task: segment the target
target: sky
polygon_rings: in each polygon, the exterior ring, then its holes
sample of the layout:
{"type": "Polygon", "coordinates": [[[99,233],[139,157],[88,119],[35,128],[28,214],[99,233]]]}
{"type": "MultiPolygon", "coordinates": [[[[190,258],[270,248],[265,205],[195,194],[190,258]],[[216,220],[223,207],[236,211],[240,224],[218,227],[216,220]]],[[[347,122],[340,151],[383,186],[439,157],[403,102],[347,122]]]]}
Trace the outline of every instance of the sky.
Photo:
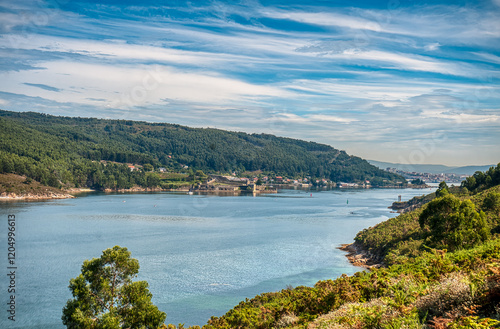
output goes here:
{"type": "Polygon", "coordinates": [[[56,115],[107,118],[172,123],[195,127],[208,127],[252,133],[264,133],[324,143],[366,159],[409,164],[486,165],[500,163],[500,0],[468,1],[420,1],[400,0],[366,1],[291,0],[193,1],[111,0],[107,1],[55,0],[0,0],[0,109],[14,111],[34,111],[56,115]]]}

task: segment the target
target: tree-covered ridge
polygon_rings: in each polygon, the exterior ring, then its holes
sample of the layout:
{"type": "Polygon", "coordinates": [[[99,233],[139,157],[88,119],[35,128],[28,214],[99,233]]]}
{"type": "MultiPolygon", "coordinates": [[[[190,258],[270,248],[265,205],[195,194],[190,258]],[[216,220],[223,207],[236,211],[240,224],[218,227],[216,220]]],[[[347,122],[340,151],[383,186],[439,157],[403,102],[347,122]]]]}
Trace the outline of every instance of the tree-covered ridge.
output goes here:
{"type": "Polygon", "coordinates": [[[225,173],[251,171],[260,171],[290,177],[326,178],[336,182],[357,182],[369,180],[373,186],[393,185],[405,180],[400,176],[380,170],[359,157],[349,156],[346,152],[337,150],[327,145],[264,134],[250,134],[207,128],[191,128],[172,124],[86,118],[59,117],[37,113],[0,111],[0,173],[15,173],[25,175],[51,186],[65,184],[98,188],[128,188],[133,185],[150,186],[144,172],[130,173],[124,164],[150,165],[154,168],[164,167],[175,172],[186,166],[195,170],[202,170],[209,173],[225,173]]]}
{"type": "Polygon", "coordinates": [[[414,211],[402,214],[358,233],[355,240],[361,247],[369,251],[372,256],[388,264],[396,262],[399,257],[416,257],[422,250],[426,250],[430,247],[434,248],[451,250],[466,249],[478,244],[487,239],[488,235],[500,233],[500,184],[475,194],[470,194],[466,188],[444,188],[432,194],[433,200],[414,211]]]}
{"type": "Polygon", "coordinates": [[[495,167],[491,167],[488,171],[484,172],[478,171],[472,176],[467,178],[466,180],[462,182],[461,186],[468,189],[470,191],[477,191],[495,186],[500,184],[500,163],[495,167]]]}

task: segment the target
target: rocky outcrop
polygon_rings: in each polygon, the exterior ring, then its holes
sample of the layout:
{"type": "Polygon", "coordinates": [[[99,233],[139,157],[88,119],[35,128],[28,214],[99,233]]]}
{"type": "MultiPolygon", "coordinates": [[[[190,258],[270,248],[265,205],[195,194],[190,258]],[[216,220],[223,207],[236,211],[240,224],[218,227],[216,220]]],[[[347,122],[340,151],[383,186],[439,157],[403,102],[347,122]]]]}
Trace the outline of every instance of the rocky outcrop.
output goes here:
{"type": "Polygon", "coordinates": [[[346,256],[350,263],[355,266],[362,267],[370,269],[371,268],[377,268],[382,266],[383,264],[382,260],[378,257],[372,254],[357,243],[355,242],[350,244],[342,244],[338,249],[348,252],[346,256]]]}

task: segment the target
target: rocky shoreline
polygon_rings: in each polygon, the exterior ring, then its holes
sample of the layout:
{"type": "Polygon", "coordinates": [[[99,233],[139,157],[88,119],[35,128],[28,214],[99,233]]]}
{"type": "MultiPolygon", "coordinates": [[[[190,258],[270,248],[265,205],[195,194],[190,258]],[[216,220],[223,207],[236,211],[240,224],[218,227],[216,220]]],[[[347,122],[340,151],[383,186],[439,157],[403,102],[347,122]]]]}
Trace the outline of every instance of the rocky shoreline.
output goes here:
{"type": "Polygon", "coordinates": [[[15,193],[7,193],[3,192],[5,193],[0,194],[0,200],[7,201],[38,201],[56,199],[64,199],[73,198],[76,196],[66,193],[52,193],[54,192],[39,194],[31,194],[31,193],[19,195],[15,193]]]}
{"type": "Polygon", "coordinates": [[[113,193],[126,193],[149,192],[154,192],[165,191],[167,190],[156,188],[143,188],[136,187],[129,189],[121,189],[117,190],[107,189],[103,191],[98,191],[93,189],[85,188],[74,188],[62,190],[59,192],[50,192],[46,191],[37,194],[33,193],[22,194],[12,193],[4,193],[6,192],[0,194],[0,201],[40,201],[54,199],[64,199],[75,198],[77,194],[86,193],[98,192],[113,193]]]}
{"type": "MultiPolygon", "coordinates": [[[[54,199],[62,199],[75,198],[78,194],[95,192],[114,193],[130,193],[153,192],[189,192],[189,188],[181,189],[144,188],[135,186],[129,189],[113,189],[97,190],[86,188],[73,188],[56,191],[40,191],[40,193],[27,193],[27,194],[11,192],[6,192],[0,193],[0,201],[42,201],[54,199]]],[[[195,191],[196,193],[217,194],[231,193],[238,194],[242,193],[242,191],[237,191],[229,192],[219,191],[205,192],[195,191]]]]}
{"type": "Polygon", "coordinates": [[[343,244],[337,249],[347,252],[346,256],[350,263],[355,266],[362,267],[367,269],[376,268],[383,266],[383,264],[379,258],[372,254],[357,243],[355,242],[350,244],[343,244]]]}

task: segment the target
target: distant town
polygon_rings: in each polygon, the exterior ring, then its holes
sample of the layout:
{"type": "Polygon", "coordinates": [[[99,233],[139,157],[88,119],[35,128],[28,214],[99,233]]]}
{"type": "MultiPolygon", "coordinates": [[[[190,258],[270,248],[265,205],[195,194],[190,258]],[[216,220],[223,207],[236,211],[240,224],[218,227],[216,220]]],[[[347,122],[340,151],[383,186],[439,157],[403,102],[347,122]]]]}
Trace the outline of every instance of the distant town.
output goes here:
{"type": "Polygon", "coordinates": [[[439,183],[443,181],[450,183],[460,184],[464,180],[471,175],[460,175],[452,173],[439,173],[441,174],[414,172],[405,171],[398,169],[389,167],[384,170],[393,173],[398,174],[402,176],[406,179],[411,182],[411,181],[420,180],[426,183],[439,183]]]}

